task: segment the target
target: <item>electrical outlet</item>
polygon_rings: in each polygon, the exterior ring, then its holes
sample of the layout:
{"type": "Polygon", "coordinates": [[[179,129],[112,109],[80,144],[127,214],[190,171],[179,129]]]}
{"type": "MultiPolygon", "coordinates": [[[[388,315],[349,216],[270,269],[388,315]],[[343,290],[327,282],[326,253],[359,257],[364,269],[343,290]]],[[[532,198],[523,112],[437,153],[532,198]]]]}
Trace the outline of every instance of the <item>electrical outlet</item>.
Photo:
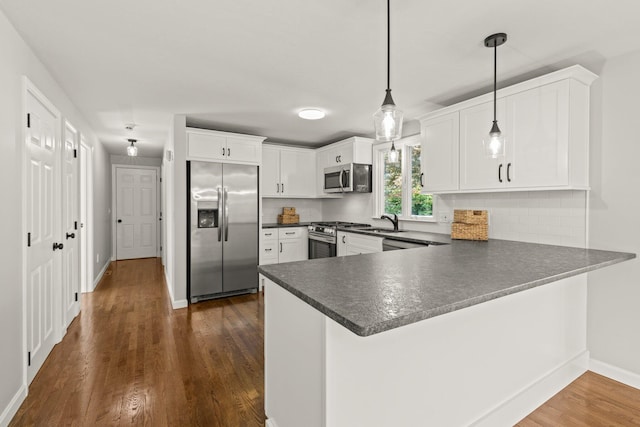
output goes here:
{"type": "Polygon", "coordinates": [[[440,212],[442,213],[438,213],[438,222],[445,223],[450,223],[452,220],[452,214],[449,212],[440,212]]]}

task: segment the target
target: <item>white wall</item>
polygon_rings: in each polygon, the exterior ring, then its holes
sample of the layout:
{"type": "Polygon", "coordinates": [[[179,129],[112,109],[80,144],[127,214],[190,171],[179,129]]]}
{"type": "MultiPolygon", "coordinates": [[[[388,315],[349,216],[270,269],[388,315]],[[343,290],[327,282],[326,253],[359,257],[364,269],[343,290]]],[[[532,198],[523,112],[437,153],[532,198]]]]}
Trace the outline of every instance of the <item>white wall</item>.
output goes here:
{"type": "MultiPolygon", "coordinates": [[[[640,224],[638,218],[640,211],[640,174],[638,166],[640,159],[640,141],[638,127],[638,103],[640,99],[640,51],[607,61],[592,92],[590,183],[591,187],[589,233],[590,246],[594,248],[640,253],[640,224]]],[[[612,267],[600,270],[589,274],[588,346],[594,359],[640,375],[640,261],[636,259],[612,267]]]]}
{"type": "Polygon", "coordinates": [[[0,63],[0,155],[0,195],[4,206],[0,210],[0,238],[4,244],[0,246],[0,282],[2,289],[0,300],[0,385],[0,425],[6,425],[24,396],[26,388],[25,380],[26,356],[23,352],[23,299],[22,250],[25,244],[25,238],[22,234],[22,202],[23,192],[20,184],[24,167],[22,159],[23,105],[22,76],[27,76],[32,82],[84,136],[87,144],[93,147],[95,188],[94,195],[94,211],[96,215],[94,241],[95,249],[110,254],[110,240],[102,235],[110,236],[110,224],[100,225],[99,210],[110,203],[110,173],[105,174],[108,178],[105,183],[102,170],[109,159],[84,119],[48,71],[37,58],[15,30],[4,14],[0,11],[0,50],[2,57],[0,63]]]}
{"type": "Polygon", "coordinates": [[[94,286],[97,285],[98,281],[108,265],[111,261],[112,247],[112,218],[111,214],[112,184],[112,169],[109,155],[101,144],[97,143],[93,148],[93,196],[94,248],[92,257],[94,264],[94,286]]]}
{"type": "Polygon", "coordinates": [[[163,160],[159,157],[147,157],[137,156],[133,157],[125,155],[119,155],[111,154],[110,157],[111,164],[123,165],[142,166],[162,166],[163,160]]]}

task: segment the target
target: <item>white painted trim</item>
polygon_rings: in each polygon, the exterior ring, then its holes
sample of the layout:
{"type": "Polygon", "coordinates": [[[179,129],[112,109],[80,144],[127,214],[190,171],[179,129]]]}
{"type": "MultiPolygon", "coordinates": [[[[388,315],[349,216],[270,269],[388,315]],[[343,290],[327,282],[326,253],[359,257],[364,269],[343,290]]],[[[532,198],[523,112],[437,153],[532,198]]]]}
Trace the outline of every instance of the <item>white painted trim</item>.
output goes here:
{"type": "Polygon", "coordinates": [[[188,306],[188,302],[186,299],[180,300],[175,300],[173,293],[173,286],[172,288],[170,279],[167,274],[167,270],[165,267],[164,272],[165,281],[167,285],[167,289],[169,294],[173,310],[178,309],[185,308],[188,306]]]}
{"type": "MultiPolygon", "coordinates": [[[[161,171],[160,166],[127,165],[123,164],[112,164],[112,202],[111,207],[112,225],[116,224],[117,218],[116,219],[117,214],[116,210],[117,206],[117,180],[116,173],[118,168],[131,169],[156,170],[156,191],[159,192],[159,178],[161,175],[161,171]]],[[[117,227],[112,227],[112,248],[111,261],[117,261],[117,227]]],[[[159,252],[159,247],[161,243],[158,241],[158,237],[156,237],[156,257],[159,252]]],[[[158,214],[160,210],[158,203],[158,193],[156,197],[157,210],[156,214],[158,214]]],[[[158,222],[158,215],[156,215],[156,223],[157,230],[161,225],[159,220],[158,222]]]]}
{"type": "Polygon", "coordinates": [[[592,358],[589,361],[589,370],[595,373],[599,374],[637,389],[640,389],[640,374],[626,370],[592,358]]]}
{"type": "Polygon", "coordinates": [[[278,426],[274,420],[272,419],[267,419],[265,422],[265,427],[278,427],[278,426]]]}
{"type": "Polygon", "coordinates": [[[8,426],[10,422],[17,412],[23,402],[27,396],[27,387],[23,384],[0,415],[0,427],[4,427],[8,426]]]}
{"type": "Polygon", "coordinates": [[[108,260],[103,267],[96,278],[93,283],[92,289],[87,292],[93,292],[99,283],[102,279],[104,275],[111,263],[111,262],[112,261],[108,260]]]}
{"type": "Polygon", "coordinates": [[[470,424],[474,427],[489,427],[501,425],[513,425],[524,418],[550,398],[567,386],[581,375],[586,372],[589,364],[589,351],[584,351],[571,360],[561,365],[528,386],[513,395],[470,424]]]}
{"type": "MultiPolygon", "coordinates": [[[[86,174],[87,175],[81,178],[86,180],[85,186],[86,194],[80,194],[81,202],[85,204],[86,215],[83,235],[86,242],[86,254],[81,254],[86,267],[84,282],[85,288],[80,290],[83,292],[91,292],[95,286],[89,291],[89,287],[93,284],[94,279],[93,275],[94,271],[94,238],[93,234],[94,230],[93,201],[93,147],[88,144],[82,133],[80,136],[80,160],[86,163],[84,166],[86,174]],[[85,154],[84,159],[82,154],[83,148],[85,154]]],[[[80,168],[82,171],[82,163],[80,168]]]]}

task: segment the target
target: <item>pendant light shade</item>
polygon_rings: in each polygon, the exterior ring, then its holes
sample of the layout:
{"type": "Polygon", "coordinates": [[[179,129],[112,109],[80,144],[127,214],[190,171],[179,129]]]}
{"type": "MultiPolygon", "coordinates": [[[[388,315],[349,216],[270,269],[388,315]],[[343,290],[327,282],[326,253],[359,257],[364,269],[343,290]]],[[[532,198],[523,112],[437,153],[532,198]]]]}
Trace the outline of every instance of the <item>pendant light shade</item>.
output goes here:
{"type": "Polygon", "coordinates": [[[392,144],[388,154],[388,161],[391,163],[397,163],[399,158],[397,149],[396,149],[393,141],[392,140],[392,144]]]}
{"type": "Polygon", "coordinates": [[[130,146],[127,147],[127,155],[133,157],[137,156],[138,150],[136,146],[133,144],[138,141],[134,139],[128,139],[129,143],[130,141],[130,146]]]}
{"type": "Polygon", "coordinates": [[[391,95],[390,82],[390,0],[387,0],[387,87],[385,96],[382,105],[374,115],[374,122],[376,137],[377,141],[393,141],[400,138],[402,134],[403,114],[396,106],[391,95]]]}
{"type": "Polygon", "coordinates": [[[492,158],[496,158],[504,156],[505,152],[505,138],[499,127],[496,115],[497,93],[497,47],[505,43],[507,39],[507,35],[504,33],[496,33],[485,38],[484,43],[486,47],[494,49],[494,90],[493,121],[488,135],[483,142],[485,153],[488,156],[492,158]]]}

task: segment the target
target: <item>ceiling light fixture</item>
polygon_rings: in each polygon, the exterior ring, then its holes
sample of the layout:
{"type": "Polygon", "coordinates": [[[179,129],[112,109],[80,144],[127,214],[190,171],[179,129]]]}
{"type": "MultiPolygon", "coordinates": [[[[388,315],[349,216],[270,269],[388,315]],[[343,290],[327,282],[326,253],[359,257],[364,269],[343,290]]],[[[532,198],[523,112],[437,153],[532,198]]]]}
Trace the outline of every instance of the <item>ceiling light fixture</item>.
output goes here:
{"type": "Polygon", "coordinates": [[[483,141],[486,154],[492,158],[496,158],[504,155],[505,145],[505,139],[498,125],[496,114],[497,92],[497,47],[505,43],[507,39],[507,33],[496,33],[485,38],[484,43],[485,47],[492,48],[494,49],[494,92],[493,121],[488,137],[488,140],[483,141]]]}
{"type": "Polygon", "coordinates": [[[401,110],[397,109],[391,95],[390,82],[390,0],[387,0],[387,85],[386,94],[381,107],[374,115],[374,123],[377,141],[391,141],[392,145],[389,153],[390,161],[392,156],[397,159],[397,152],[395,149],[394,140],[399,139],[402,134],[403,114],[401,110]]]}
{"type": "Polygon", "coordinates": [[[304,109],[300,111],[299,110],[298,116],[301,118],[308,120],[316,120],[324,118],[326,114],[325,113],[324,111],[317,109],[310,108],[308,109],[304,109]]]}
{"type": "Polygon", "coordinates": [[[133,157],[137,156],[138,150],[136,146],[133,144],[137,142],[137,140],[135,139],[128,139],[128,142],[130,142],[130,146],[127,147],[127,155],[133,157]]]}

